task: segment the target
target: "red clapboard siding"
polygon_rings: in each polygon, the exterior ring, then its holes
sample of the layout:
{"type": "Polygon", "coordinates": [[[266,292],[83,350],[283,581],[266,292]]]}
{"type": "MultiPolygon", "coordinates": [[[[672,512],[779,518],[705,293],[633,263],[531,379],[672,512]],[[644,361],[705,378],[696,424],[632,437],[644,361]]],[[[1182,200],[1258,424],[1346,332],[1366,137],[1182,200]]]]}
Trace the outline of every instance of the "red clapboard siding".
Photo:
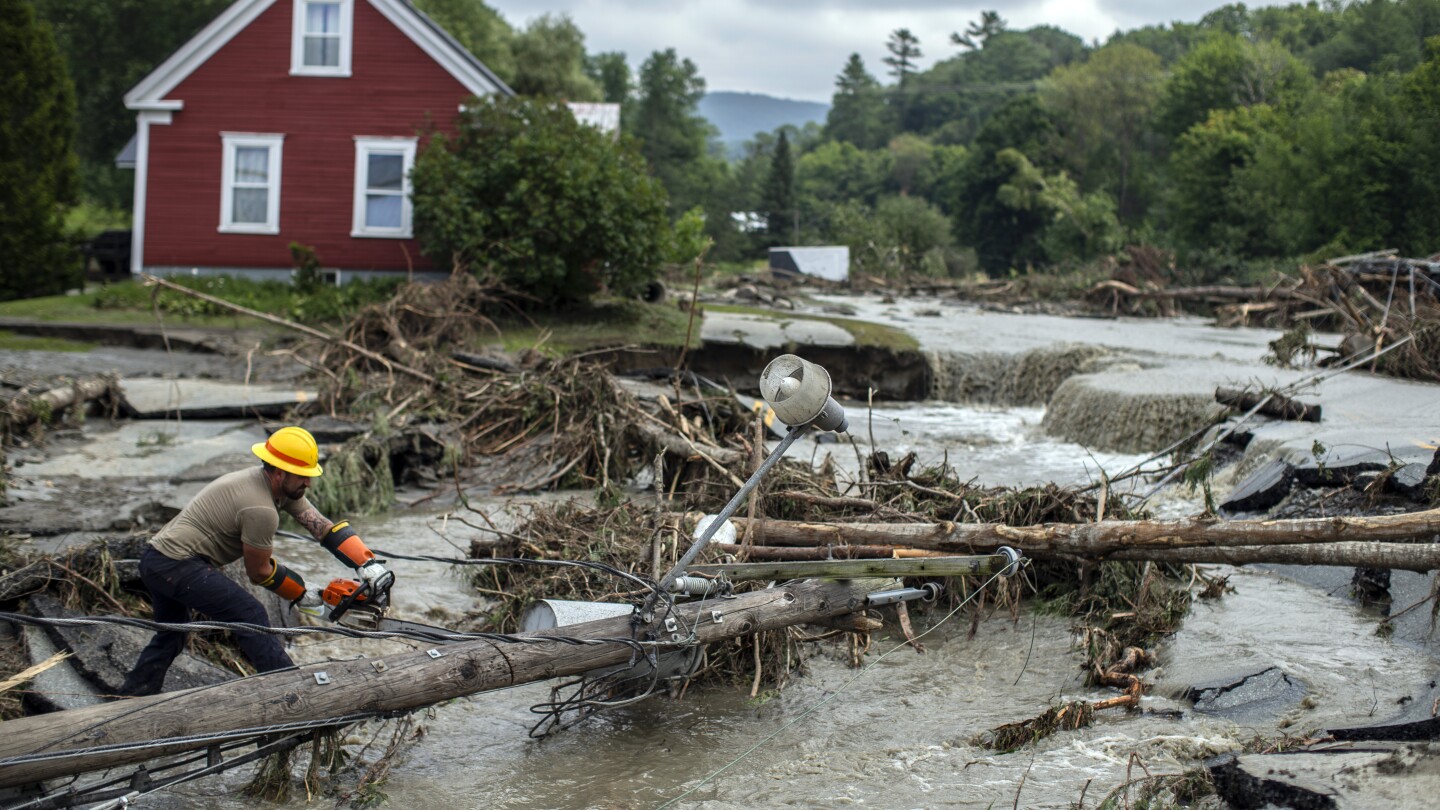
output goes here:
{"type": "Polygon", "coordinates": [[[290,268],[290,242],[313,246],[323,266],[350,269],[431,269],[414,240],[351,238],[356,136],[414,136],[430,126],[452,131],[459,107],[470,93],[365,0],[354,0],[351,76],[343,78],[290,76],[292,2],[279,0],[190,75],[167,97],[185,102],[170,125],[151,127],[144,260],[147,266],[290,268]],[[219,233],[223,132],[283,134],[279,235],[219,233]]]}

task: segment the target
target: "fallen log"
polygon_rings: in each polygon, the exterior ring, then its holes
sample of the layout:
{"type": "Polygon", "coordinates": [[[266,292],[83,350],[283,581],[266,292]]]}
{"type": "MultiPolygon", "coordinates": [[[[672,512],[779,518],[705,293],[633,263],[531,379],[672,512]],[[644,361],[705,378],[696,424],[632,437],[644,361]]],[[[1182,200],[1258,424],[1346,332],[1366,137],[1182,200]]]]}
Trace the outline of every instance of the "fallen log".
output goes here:
{"type": "Polygon", "coordinates": [[[116,392],[116,380],[112,377],[98,377],[79,380],[29,397],[17,397],[0,414],[0,426],[9,429],[24,426],[37,420],[46,421],[54,414],[72,406],[101,398],[116,392]]]}
{"type": "MultiPolygon", "coordinates": [[[[768,519],[754,521],[769,546],[890,545],[966,554],[992,551],[1000,546],[1014,546],[1030,556],[1057,555],[1100,557],[1120,552],[1217,547],[1275,546],[1342,542],[1395,543],[1432,543],[1440,539],[1440,508],[1406,514],[1286,520],[1222,520],[1193,517],[1174,521],[1109,521],[1081,524],[1045,524],[1019,527],[1000,524],[936,523],[838,523],[785,521],[768,519]]],[[[737,542],[743,542],[751,528],[744,518],[731,518],[737,528],[737,542]]]]}
{"type": "MultiPolygon", "coordinates": [[[[570,676],[629,661],[634,651],[628,645],[549,642],[504,644],[480,639],[451,644],[432,651],[416,650],[380,658],[325,662],[256,675],[222,684],[8,721],[0,745],[0,787],[31,784],[62,776],[125,765],[215,745],[220,738],[246,739],[276,728],[372,713],[406,712],[462,696],[550,678],[570,676]]],[[[722,602],[708,601],[678,605],[675,614],[701,644],[851,613],[866,607],[866,594],[895,585],[893,579],[838,582],[805,582],[750,593],[722,602]]],[[[630,617],[621,617],[562,627],[532,635],[580,638],[631,638],[630,617]]],[[[660,619],[642,630],[668,640],[660,619]]]]}
{"type": "Polygon", "coordinates": [[[1322,409],[1320,405],[1311,405],[1299,402],[1281,394],[1273,392],[1267,393],[1249,390],[1218,387],[1215,392],[1215,399],[1218,403],[1229,406],[1243,412],[1258,407],[1259,412],[1281,419],[1314,422],[1320,422],[1322,409]]]}
{"type": "Polygon", "coordinates": [[[1423,573],[1440,568],[1440,544],[1427,543],[1334,542],[1308,545],[1247,546],[1243,547],[1195,547],[1180,549],[1127,549],[1109,554],[1104,559],[1164,562],[1244,565],[1255,563],[1340,566],[1406,570],[1423,573]]]}

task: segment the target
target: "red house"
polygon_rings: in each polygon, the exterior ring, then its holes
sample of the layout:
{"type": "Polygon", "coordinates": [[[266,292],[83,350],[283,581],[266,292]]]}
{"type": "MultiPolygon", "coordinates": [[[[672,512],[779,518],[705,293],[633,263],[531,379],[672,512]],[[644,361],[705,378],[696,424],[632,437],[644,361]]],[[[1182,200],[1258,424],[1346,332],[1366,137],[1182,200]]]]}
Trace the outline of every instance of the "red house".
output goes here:
{"type": "Polygon", "coordinates": [[[260,278],[289,279],[293,263],[288,246],[294,241],[311,247],[336,283],[367,275],[436,271],[413,239],[408,175],[425,129],[451,130],[467,97],[514,92],[435,23],[404,0],[239,0],[125,95],[126,107],[137,111],[132,273],[224,273],[260,278]]]}

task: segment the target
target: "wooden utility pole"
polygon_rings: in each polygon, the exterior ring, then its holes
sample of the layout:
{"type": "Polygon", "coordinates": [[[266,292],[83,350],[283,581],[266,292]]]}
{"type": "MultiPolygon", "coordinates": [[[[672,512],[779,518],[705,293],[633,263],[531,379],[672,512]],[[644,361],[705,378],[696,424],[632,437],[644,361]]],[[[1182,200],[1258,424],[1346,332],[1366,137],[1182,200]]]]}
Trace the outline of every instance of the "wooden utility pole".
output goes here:
{"type": "MultiPolygon", "coordinates": [[[[371,659],[326,662],[252,676],[211,686],[7,721],[0,739],[0,787],[23,785],[210,747],[221,734],[238,739],[259,735],[254,730],[369,713],[406,712],[465,695],[556,677],[570,676],[629,661],[634,649],[619,643],[581,645],[562,642],[508,643],[475,640],[371,659]]],[[[866,594],[896,586],[894,581],[870,579],[841,582],[800,582],[725,599],[680,603],[674,612],[675,630],[664,627],[663,616],[645,630],[680,647],[692,642],[700,644],[849,614],[866,606],[866,594]]],[[[621,617],[568,626],[534,634],[578,638],[631,638],[630,618],[621,617]]]]}

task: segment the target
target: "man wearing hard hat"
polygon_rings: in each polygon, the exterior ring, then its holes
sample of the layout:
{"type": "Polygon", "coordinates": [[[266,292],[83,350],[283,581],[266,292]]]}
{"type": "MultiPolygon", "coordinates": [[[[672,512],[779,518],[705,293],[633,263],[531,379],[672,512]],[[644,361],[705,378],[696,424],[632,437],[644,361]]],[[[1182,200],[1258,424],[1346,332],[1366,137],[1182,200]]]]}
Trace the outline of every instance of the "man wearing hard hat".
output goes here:
{"type": "MultiPolygon", "coordinates": [[[[321,476],[316,439],[301,427],[283,427],[251,449],[264,465],[230,473],[211,482],[150,540],[140,560],[140,574],[150,594],[156,622],[188,623],[194,610],[216,621],[269,625],[266,611],[259,601],[220,570],[224,566],[242,557],[249,580],[301,608],[320,608],[319,589],[307,589],[300,576],[273,557],[272,546],[283,508],[335,557],[371,582],[387,572],[347,522],[332,523],[311,505],[304,495],[314,478],[321,476]]],[[[181,631],[159,631],[142,652],[119,692],[134,697],[160,692],[168,668],[184,646],[188,633],[181,631]]],[[[294,665],[275,635],[234,631],[234,639],[247,660],[261,673],[294,665]]]]}

